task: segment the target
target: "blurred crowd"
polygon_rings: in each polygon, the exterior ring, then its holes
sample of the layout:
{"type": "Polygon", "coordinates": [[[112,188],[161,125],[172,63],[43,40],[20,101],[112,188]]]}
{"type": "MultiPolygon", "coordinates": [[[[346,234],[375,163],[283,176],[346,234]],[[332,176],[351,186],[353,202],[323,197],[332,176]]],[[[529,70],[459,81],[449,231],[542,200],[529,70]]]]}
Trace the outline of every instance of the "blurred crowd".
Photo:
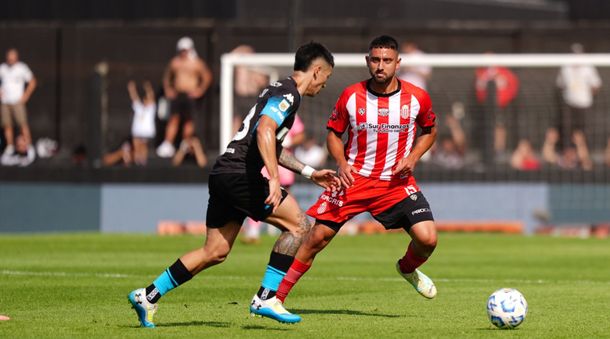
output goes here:
{"type": "MultiPolygon", "coordinates": [[[[464,103],[471,98],[453,102],[448,112],[438,112],[440,131],[439,137],[433,148],[421,159],[425,163],[445,170],[480,169],[502,165],[521,171],[532,171],[549,168],[592,170],[597,162],[610,166],[610,136],[603,152],[603,161],[591,155],[585,131],[585,122],[594,106],[602,81],[597,69],[591,65],[575,64],[558,69],[555,85],[561,104],[555,124],[543,127],[545,136],[541,146],[526,138],[511,141],[510,127],[516,125],[515,103],[520,95],[520,81],[518,75],[510,68],[498,66],[480,67],[475,70],[473,88],[475,108],[464,103]],[[467,121],[473,128],[478,147],[472,147],[464,127],[467,121]]],[[[169,159],[168,163],[176,167],[185,163],[204,168],[208,163],[203,136],[194,122],[194,118],[202,109],[201,101],[208,93],[214,79],[209,66],[198,54],[193,40],[189,37],[181,37],[176,44],[176,55],[168,62],[157,91],[151,81],[136,82],[131,80],[126,85],[132,112],[130,132],[114,147],[103,146],[102,166],[147,166],[152,159],[169,159]]],[[[28,166],[40,158],[52,157],[57,151],[57,142],[41,136],[34,144],[28,122],[27,103],[35,91],[37,83],[34,73],[20,58],[19,53],[14,47],[6,51],[5,62],[0,65],[0,89],[2,133],[0,137],[1,166],[28,166]]],[[[272,67],[254,66],[239,66],[235,68],[234,133],[240,128],[242,117],[247,114],[260,91],[269,83],[279,78],[278,71],[272,67]]],[[[298,130],[298,122],[293,128],[290,147],[298,158],[311,165],[326,162],[325,148],[318,141],[305,135],[305,129],[298,130]]],[[[398,76],[426,90],[433,75],[431,66],[412,66],[403,61],[398,76]]],[[[402,55],[417,58],[425,58],[425,54],[413,41],[402,44],[402,55]]],[[[86,150],[81,146],[73,151],[73,160],[76,164],[85,160],[86,150]]],[[[254,48],[247,45],[239,45],[231,53],[254,54],[254,48]]],[[[582,44],[574,43],[570,52],[577,54],[585,53],[582,44]]]]}

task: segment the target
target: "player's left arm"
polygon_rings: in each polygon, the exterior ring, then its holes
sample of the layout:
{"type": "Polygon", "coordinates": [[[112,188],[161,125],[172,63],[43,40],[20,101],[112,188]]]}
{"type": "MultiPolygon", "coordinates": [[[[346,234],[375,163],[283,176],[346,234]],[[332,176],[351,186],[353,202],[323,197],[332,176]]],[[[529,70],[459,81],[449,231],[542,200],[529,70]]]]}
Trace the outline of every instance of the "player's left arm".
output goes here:
{"type": "Polygon", "coordinates": [[[336,171],[328,169],[317,170],[310,166],[306,165],[301,162],[289,151],[283,148],[278,162],[284,167],[292,171],[300,174],[311,180],[318,185],[328,190],[333,191],[339,188],[340,184],[339,180],[335,175],[336,171]]]}

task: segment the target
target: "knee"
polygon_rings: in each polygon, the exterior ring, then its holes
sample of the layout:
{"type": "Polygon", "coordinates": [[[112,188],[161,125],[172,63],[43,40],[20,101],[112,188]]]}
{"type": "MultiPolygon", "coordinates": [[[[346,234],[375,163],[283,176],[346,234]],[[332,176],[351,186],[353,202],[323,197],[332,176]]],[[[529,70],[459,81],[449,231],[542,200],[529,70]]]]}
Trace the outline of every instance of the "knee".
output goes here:
{"type": "Polygon", "coordinates": [[[208,251],[208,257],[210,265],[215,265],[223,263],[227,258],[229,253],[229,249],[227,248],[215,248],[208,251]]]}

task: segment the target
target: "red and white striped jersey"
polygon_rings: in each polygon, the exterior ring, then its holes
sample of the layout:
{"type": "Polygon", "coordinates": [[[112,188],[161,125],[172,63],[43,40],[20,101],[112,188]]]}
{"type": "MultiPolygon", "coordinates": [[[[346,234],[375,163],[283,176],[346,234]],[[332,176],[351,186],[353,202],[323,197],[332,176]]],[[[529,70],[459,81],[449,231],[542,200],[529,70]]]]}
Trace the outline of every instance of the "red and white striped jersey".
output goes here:
{"type": "Polygon", "coordinates": [[[399,80],[399,87],[397,91],[387,94],[380,94],[372,92],[367,86],[368,80],[351,85],[345,89],[338,100],[327,124],[327,128],[341,134],[348,128],[348,139],[345,145],[345,156],[349,163],[360,175],[374,179],[387,180],[392,180],[392,171],[400,159],[404,158],[411,152],[416,136],[416,123],[421,127],[430,127],[435,125],[435,115],[431,109],[431,99],[426,91],[407,82],[399,80]]]}

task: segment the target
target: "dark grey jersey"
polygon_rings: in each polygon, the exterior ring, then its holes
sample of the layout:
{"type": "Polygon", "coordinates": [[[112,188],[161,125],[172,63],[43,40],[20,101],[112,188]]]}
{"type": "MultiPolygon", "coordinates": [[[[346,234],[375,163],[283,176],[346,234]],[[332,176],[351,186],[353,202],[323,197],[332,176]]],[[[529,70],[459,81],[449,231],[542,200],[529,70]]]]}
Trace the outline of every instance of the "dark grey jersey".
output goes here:
{"type": "Polygon", "coordinates": [[[271,118],[277,123],[276,136],[276,142],[277,158],[281,154],[282,146],[282,141],[294,123],[296,113],[300,104],[301,97],[296,87],[296,83],[291,77],[272,83],[263,90],[259,96],[256,103],[251,109],[243,121],[240,129],[235,135],[224,153],[218,157],[210,174],[235,173],[246,173],[259,174],[264,164],[257,145],[257,129],[261,116],[265,115],[271,118]]]}

